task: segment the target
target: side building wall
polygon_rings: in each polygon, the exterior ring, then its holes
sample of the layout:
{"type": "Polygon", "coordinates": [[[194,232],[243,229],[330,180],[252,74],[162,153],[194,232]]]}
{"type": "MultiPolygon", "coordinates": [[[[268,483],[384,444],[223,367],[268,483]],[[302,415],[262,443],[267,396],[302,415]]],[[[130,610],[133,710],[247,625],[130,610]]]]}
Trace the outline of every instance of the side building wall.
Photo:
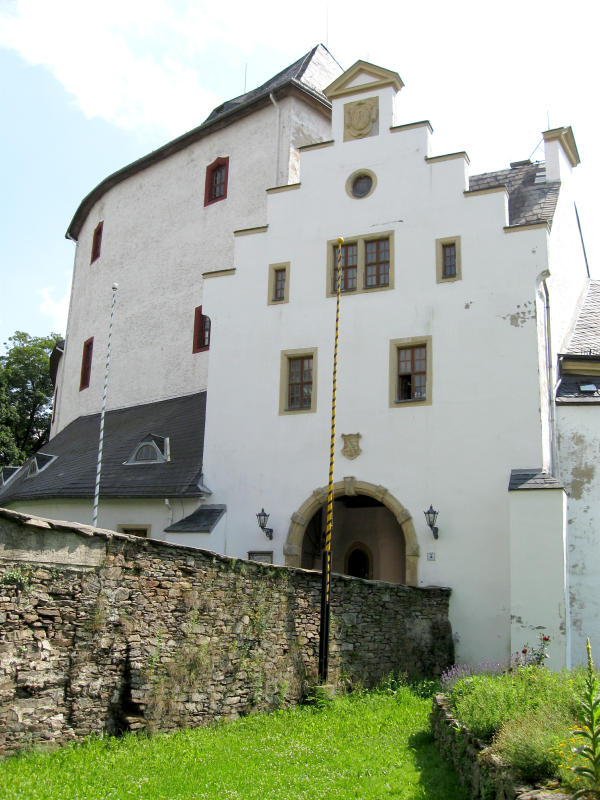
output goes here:
{"type": "MultiPolygon", "coordinates": [[[[319,573],[238,561],[211,553],[80,526],[54,523],[2,510],[0,520],[0,754],[9,754],[28,744],[61,744],[90,735],[144,729],[172,730],[299,702],[306,688],[317,680],[320,580],[319,573]]],[[[330,675],[333,682],[349,679],[371,685],[393,669],[423,674],[438,674],[453,661],[452,640],[448,614],[449,589],[411,587],[333,576],[330,675]]]]}

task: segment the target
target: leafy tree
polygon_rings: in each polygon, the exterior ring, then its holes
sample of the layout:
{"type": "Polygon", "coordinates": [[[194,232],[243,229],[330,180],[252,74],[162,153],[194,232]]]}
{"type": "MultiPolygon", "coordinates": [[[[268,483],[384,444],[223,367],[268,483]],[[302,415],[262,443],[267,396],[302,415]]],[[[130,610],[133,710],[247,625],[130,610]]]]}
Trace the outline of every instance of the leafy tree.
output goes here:
{"type": "Polygon", "coordinates": [[[0,466],[21,464],[48,440],[51,420],[53,388],[49,372],[49,357],[55,345],[62,337],[53,333],[46,337],[33,337],[24,332],[18,331],[8,340],[6,353],[0,357],[0,466]]]}

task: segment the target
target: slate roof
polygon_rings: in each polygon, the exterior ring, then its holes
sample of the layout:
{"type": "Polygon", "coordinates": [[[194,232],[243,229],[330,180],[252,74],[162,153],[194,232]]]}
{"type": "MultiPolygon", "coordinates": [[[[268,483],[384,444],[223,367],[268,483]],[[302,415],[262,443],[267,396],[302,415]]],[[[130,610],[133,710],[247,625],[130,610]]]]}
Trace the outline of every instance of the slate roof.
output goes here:
{"type": "Polygon", "coordinates": [[[196,141],[226,125],[237,116],[243,116],[260,107],[271,103],[268,95],[273,94],[276,98],[289,91],[299,91],[329,112],[331,104],[321,90],[326,88],[343,70],[324,45],[320,44],[258,88],[226,102],[215,108],[202,124],[197,127],[108,176],[83,199],[76,212],[66,233],[66,237],[76,241],[90,209],[110,188],[131,176],[183,149],[196,141]]]}
{"type": "Polygon", "coordinates": [[[582,299],[580,309],[569,337],[565,352],[566,355],[595,355],[600,357],[600,281],[590,280],[582,299]]]}
{"type": "Polygon", "coordinates": [[[511,472],[508,489],[509,491],[522,490],[557,489],[564,488],[563,484],[550,474],[535,468],[530,469],[513,469],[511,472]]]}
{"type": "Polygon", "coordinates": [[[226,505],[205,505],[200,507],[186,517],[166,528],[164,532],[211,532],[226,511],[226,505]]]}
{"type": "MultiPolygon", "coordinates": [[[[177,398],[106,412],[100,495],[105,498],[199,497],[206,493],[199,486],[202,470],[206,398],[206,391],[177,398]],[[149,432],[170,438],[170,461],[165,463],[124,464],[140,441],[149,432]]],[[[92,498],[94,492],[98,445],[100,414],[81,416],[61,431],[38,452],[57,457],[35,476],[26,478],[30,460],[0,490],[0,506],[19,500],[59,497],[64,498],[92,498]]]]}
{"type": "Polygon", "coordinates": [[[475,191],[503,186],[507,189],[509,197],[509,226],[519,226],[544,222],[551,226],[560,188],[560,181],[545,183],[546,169],[543,162],[532,162],[528,160],[514,163],[508,169],[472,176],[469,180],[469,191],[475,191]]]}

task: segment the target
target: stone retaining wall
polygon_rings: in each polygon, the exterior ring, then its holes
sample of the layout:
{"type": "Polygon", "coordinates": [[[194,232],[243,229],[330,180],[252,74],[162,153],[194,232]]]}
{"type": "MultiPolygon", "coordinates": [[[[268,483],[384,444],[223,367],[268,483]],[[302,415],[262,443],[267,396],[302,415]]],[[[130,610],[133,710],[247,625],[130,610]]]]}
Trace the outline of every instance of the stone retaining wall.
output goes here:
{"type": "Polygon", "coordinates": [[[464,726],[455,719],[444,695],[438,694],[434,699],[431,719],[433,734],[442,754],[453,763],[463,785],[469,788],[471,800],[569,800],[570,796],[562,793],[524,785],[512,774],[507,766],[464,726]]]}
{"type": "MultiPolygon", "coordinates": [[[[320,574],[310,571],[270,566],[218,556],[212,553],[68,523],[57,523],[0,509],[0,755],[31,744],[62,743],[96,733],[148,729],[172,730],[297,702],[317,677],[320,574]]],[[[332,580],[330,674],[333,681],[373,683],[394,669],[423,674],[437,674],[452,662],[452,641],[448,615],[449,589],[411,587],[335,576],[332,580]]]]}

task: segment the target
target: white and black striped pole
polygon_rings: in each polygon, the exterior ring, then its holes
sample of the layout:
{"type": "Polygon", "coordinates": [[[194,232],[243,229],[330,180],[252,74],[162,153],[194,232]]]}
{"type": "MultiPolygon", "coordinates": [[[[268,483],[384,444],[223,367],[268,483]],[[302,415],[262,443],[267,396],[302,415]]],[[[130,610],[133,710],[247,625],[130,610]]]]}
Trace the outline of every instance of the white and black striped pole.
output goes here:
{"type": "Polygon", "coordinates": [[[106,360],[105,373],[100,423],[97,465],[93,509],[92,522],[92,526],[97,527],[100,483],[102,462],[105,414],[107,397],[110,364],[111,348],[111,343],[116,297],[118,287],[118,283],[112,283],[112,302],[108,334],[106,360]]]}

